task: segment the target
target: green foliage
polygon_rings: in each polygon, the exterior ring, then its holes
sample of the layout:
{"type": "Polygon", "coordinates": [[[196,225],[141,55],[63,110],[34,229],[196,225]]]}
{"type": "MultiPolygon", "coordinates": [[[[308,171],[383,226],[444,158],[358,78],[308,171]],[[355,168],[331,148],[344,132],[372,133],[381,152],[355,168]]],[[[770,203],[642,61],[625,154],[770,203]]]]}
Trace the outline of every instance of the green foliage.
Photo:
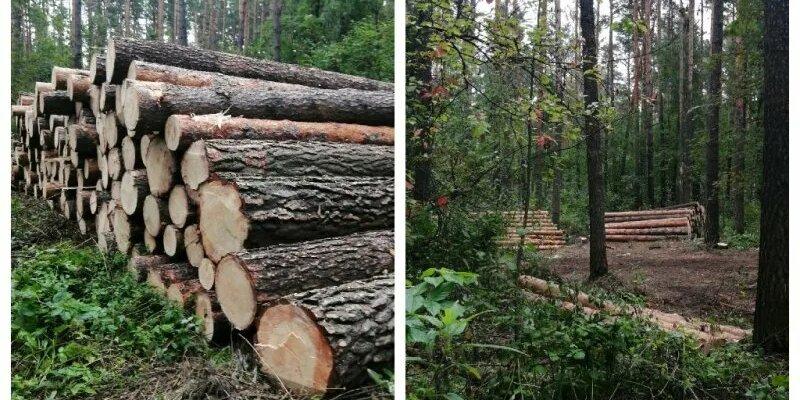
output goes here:
{"type": "Polygon", "coordinates": [[[66,243],[47,249],[32,249],[29,258],[18,261],[12,272],[12,398],[82,398],[97,393],[99,388],[135,378],[136,367],[143,362],[164,362],[178,360],[186,353],[203,351],[205,345],[199,333],[199,325],[195,318],[168,303],[166,299],[123,272],[124,256],[118,255],[109,259],[91,249],[81,249],[66,243]]]}
{"type": "Polygon", "coordinates": [[[34,245],[41,245],[66,240],[81,236],[74,223],[48,209],[41,200],[35,200],[25,196],[19,196],[15,194],[11,199],[11,247],[13,252],[34,245]]]}
{"type": "Polygon", "coordinates": [[[301,64],[309,65],[324,69],[386,81],[393,81],[394,61],[393,55],[394,45],[393,36],[394,30],[392,20],[386,20],[377,22],[365,19],[356,23],[348,34],[342,37],[341,40],[323,47],[314,49],[299,58],[301,64]]]}
{"type": "Polygon", "coordinates": [[[424,270],[439,265],[448,265],[461,270],[474,271],[494,258],[498,249],[497,240],[504,230],[504,222],[500,214],[473,215],[456,206],[439,207],[415,205],[410,205],[407,223],[407,269],[409,276],[414,276],[424,270]]]}
{"type": "Polygon", "coordinates": [[[457,272],[446,268],[438,269],[431,268],[420,274],[420,282],[406,289],[406,329],[407,343],[412,344],[421,343],[430,349],[438,340],[448,344],[463,333],[472,317],[464,318],[465,309],[454,297],[457,289],[477,283],[477,274],[466,272],[457,272]]]}
{"type": "MultiPolygon", "coordinates": [[[[582,312],[565,310],[551,301],[532,302],[521,297],[519,288],[514,285],[514,275],[498,264],[486,267],[493,273],[481,275],[480,284],[459,288],[458,303],[463,309],[462,315],[478,315],[464,329],[457,340],[447,342],[440,340],[432,344],[410,340],[408,376],[409,398],[418,399],[451,398],[675,398],[787,398],[788,390],[785,378],[788,365],[785,360],[765,360],[761,354],[752,351],[747,343],[731,344],[704,352],[693,338],[678,332],[667,332],[644,321],[627,317],[609,318],[605,315],[588,316],[582,312]]],[[[434,297],[423,293],[423,301],[434,297]]]]}

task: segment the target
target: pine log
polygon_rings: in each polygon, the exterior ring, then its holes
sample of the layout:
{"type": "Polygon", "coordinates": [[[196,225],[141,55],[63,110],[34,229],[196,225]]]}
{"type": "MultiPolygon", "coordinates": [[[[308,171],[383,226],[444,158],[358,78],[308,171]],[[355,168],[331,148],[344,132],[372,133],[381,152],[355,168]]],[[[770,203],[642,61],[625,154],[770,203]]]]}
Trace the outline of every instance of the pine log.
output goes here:
{"type": "Polygon", "coordinates": [[[178,166],[173,152],[168,149],[162,136],[156,136],[151,139],[147,148],[147,153],[145,158],[145,162],[149,185],[151,194],[157,197],[161,197],[168,193],[171,189],[178,176],[178,166]]]}
{"type": "Polygon", "coordinates": [[[113,110],[118,121],[123,125],[127,125],[124,120],[125,115],[124,110],[125,97],[123,96],[124,90],[124,85],[115,85],[114,92],[114,106],[113,110]]]}
{"type": "Polygon", "coordinates": [[[179,114],[168,117],[164,132],[168,148],[174,151],[184,151],[195,141],[207,139],[244,139],[267,140],[296,140],[338,142],[360,144],[393,145],[394,141],[394,129],[390,127],[383,127],[364,125],[332,123],[298,122],[283,120],[248,119],[239,117],[228,117],[217,114],[207,115],[186,115],[179,114]]]}
{"type": "Polygon", "coordinates": [[[92,223],[89,221],[83,218],[79,218],[78,220],[78,224],[79,232],[84,236],[89,234],[93,228],[92,223]]]}
{"type": "Polygon", "coordinates": [[[198,268],[198,277],[200,281],[202,286],[207,290],[211,290],[214,286],[216,273],[216,264],[208,258],[203,258],[198,268]]]}
{"type": "Polygon", "coordinates": [[[263,371],[274,376],[288,388],[298,394],[323,393],[330,388],[359,384],[367,379],[366,369],[390,363],[394,354],[393,293],[394,279],[390,276],[381,276],[363,281],[357,281],[341,285],[318,289],[289,296],[284,303],[271,306],[260,315],[256,326],[255,345],[263,371]]]}
{"type": "Polygon", "coordinates": [[[159,253],[163,251],[162,246],[163,241],[157,236],[151,235],[145,230],[143,233],[143,238],[144,244],[146,249],[149,254],[155,254],[159,253]]]}
{"type": "Polygon", "coordinates": [[[141,155],[133,138],[126,135],[121,142],[121,152],[124,169],[128,171],[132,170],[143,169],[144,165],[142,161],[141,155]]]}
{"type": "Polygon", "coordinates": [[[103,84],[106,80],[106,57],[103,55],[93,55],[89,64],[89,76],[92,80],[93,84],[98,85],[103,84]]]}
{"type": "Polygon", "coordinates": [[[167,289],[167,298],[176,303],[181,308],[187,309],[194,306],[195,295],[203,290],[203,289],[198,279],[191,279],[185,281],[173,283],[167,289]]]}
{"type": "Polygon", "coordinates": [[[143,218],[146,231],[152,236],[156,236],[160,234],[165,226],[169,223],[169,212],[165,201],[152,195],[147,195],[143,203],[143,218]]]}
{"type": "Polygon", "coordinates": [[[96,85],[92,85],[92,86],[89,90],[89,98],[90,98],[89,102],[90,108],[95,116],[99,116],[101,114],[100,105],[100,93],[101,87],[96,85]]]}
{"type": "Polygon", "coordinates": [[[115,110],[116,102],[117,86],[106,83],[103,83],[100,90],[98,102],[100,111],[105,112],[109,112],[115,110]]]}
{"type": "Polygon", "coordinates": [[[85,185],[95,185],[101,175],[97,161],[97,159],[93,158],[87,158],[83,160],[83,176],[85,185]]]}
{"type": "Polygon", "coordinates": [[[41,199],[48,200],[59,198],[63,185],[57,182],[40,182],[41,199]]]}
{"type": "Polygon", "coordinates": [[[669,215],[679,213],[686,214],[690,214],[694,213],[694,210],[686,209],[666,209],[664,210],[640,210],[628,211],[610,212],[606,212],[604,216],[607,217],[622,217],[629,216],[652,215],[669,215]]]}
{"type": "Polygon", "coordinates": [[[685,235],[688,233],[686,227],[667,227],[663,228],[627,228],[629,229],[620,228],[605,229],[606,235],[685,235]]]}
{"type": "MultiPolygon", "coordinates": [[[[142,162],[146,168],[147,152],[149,148],[149,145],[152,139],[157,135],[151,132],[150,134],[141,135],[143,136],[139,139],[139,150],[142,162]]],[[[138,140],[135,137],[134,140],[138,140]]]]}
{"type": "Polygon", "coordinates": [[[98,191],[96,190],[91,193],[89,203],[89,209],[92,214],[97,214],[100,205],[110,200],[111,199],[109,191],[98,191]]]}
{"type": "Polygon", "coordinates": [[[374,92],[351,89],[330,90],[326,89],[316,89],[309,91],[227,91],[204,88],[185,87],[156,82],[135,82],[130,83],[124,93],[125,98],[123,104],[124,120],[128,129],[138,132],[162,131],[169,116],[173,114],[206,114],[223,113],[251,118],[280,119],[290,119],[298,121],[353,123],[371,125],[392,125],[394,120],[393,111],[393,94],[389,92],[374,92]]]}
{"type": "Polygon", "coordinates": [[[111,180],[120,180],[123,170],[123,164],[121,154],[121,149],[117,147],[110,147],[106,156],[107,166],[108,175],[111,180]]]}
{"type": "Polygon", "coordinates": [[[86,216],[88,216],[90,209],[90,200],[94,191],[92,190],[82,190],[77,193],[76,198],[76,214],[79,219],[85,219],[86,216]]]}
{"type": "Polygon", "coordinates": [[[68,86],[68,82],[71,76],[88,76],[90,72],[87,70],[76,69],[60,67],[53,67],[51,74],[51,82],[54,86],[56,90],[66,90],[68,86]]]}
{"type": "Polygon", "coordinates": [[[182,230],[170,224],[165,227],[163,231],[163,247],[165,254],[175,257],[184,255],[185,249],[182,230]]]}
{"type": "Polygon", "coordinates": [[[96,157],[98,141],[98,135],[94,125],[84,124],[73,124],[68,126],[68,144],[71,150],[73,150],[71,159],[76,166],[82,166],[81,162],[85,159],[96,157]]]}
{"type": "Polygon", "coordinates": [[[170,263],[170,258],[165,255],[139,255],[130,258],[127,265],[127,270],[135,277],[137,281],[144,281],[150,268],[170,263]]]}
{"type": "Polygon", "coordinates": [[[211,260],[217,262],[227,253],[274,243],[314,239],[329,236],[343,235],[359,231],[388,227],[393,224],[393,178],[317,177],[261,177],[221,174],[224,180],[206,182],[200,188],[199,223],[204,249],[211,260]]]}
{"type": "Polygon", "coordinates": [[[75,113],[74,103],[70,100],[69,95],[66,90],[55,90],[57,91],[44,92],[40,94],[39,101],[39,112],[43,114],[55,114],[66,115],[75,113]]]}
{"type": "Polygon", "coordinates": [[[147,283],[154,288],[160,293],[165,294],[168,287],[174,283],[194,279],[196,274],[196,269],[185,263],[171,263],[150,267],[148,270],[147,283]]]}
{"type": "Polygon", "coordinates": [[[203,333],[206,339],[214,343],[222,344],[226,343],[230,340],[231,328],[221,309],[213,291],[201,291],[196,294],[195,307],[195,314],[203,320],[203,333]]]}
{"type": "Polygon", "coordinates": [[[100,183],[101,181],[102,188],[107,189],[109,188],[110,180],[108,169],[107,155],[98,152],[98,159],[97,157],[98,164],[98,168],[101,174],[100,183]]]}
{"type": "Polygon", "coordinates": [[[118,250],[114,233],[109,231],[107,231],[98,235],[98,239],[97,243],[98,247],[103,253],[107,254],[111,254],[117,252],[118,250]]]}
{"type": "Polygon", "coordinates": [[[13,116],[17,116],[24,117],[27,111],[31,110],[32,108],[31,106],[21,105],[12,105],[12,114],[13,116]]]}
{"type": "Polygon", "coordinates": [[[111,196],[113,200],[115,200],[118,205],[121,205],[121,182],[116,180],[115,181],[111,181],[110,190],[111,196]]]}
{"type": "Polygon", "coordinates": [[[222,172],[232,172],[249,175],[278,176],[344,176],[389,177],[394,175],[393,147],[387,146],[369,146],[338,143],[286,141],[216,139],[218,140],[200,140],[191,145],[184,155],[181,162],[181,176],[188,187],[195,189],[202,183],[222,172]]]}
{"type": "Polygon", "coordinates": [[[684,238],[687,236],[673,235],[614,235],[606,234],[606,240],[612,242],[647,242],[664,240],[671,239],[675,239],[684,238]]]}
{"type": "MultiPolygon", "coordinates": [[[[40,106],[41,98],[41,94],[48,92],[55,91],[57,87],[51,82],[36,82],[34,88],[34,97],[33,110],[34,116],[38,116],[40,112],[41,104],[40,106]]],[[[67,114],[71,113],[71,111],[68,113],[67,114]]]]}
{"type": "Polygon", "coordinates": [[[128,214],[119,206],[114,210],[113,217],[113,228],[117,246],[120,252],[127,253],[131,248],[132,244],[136,242],[135,237],[137,240],[142,237],[143,228],[140,224],[132,222],[128,214]]]}
{"type": "Polygon", "coordinates": [[[28,106],[32,105],[34,101],[33,94],[29,92],[25,92],[27,93],[20,93],[17,104],[19,105],[28,106]]]}
{"type": "Polygon", "coordinates": [[[201,263],[205,257],[205,253],[203,247],[198,226],[195,224],[187,225],[183,232],[183,238],[185,250],[185,253],[190,264],[195,267],[200,267],[201,263]]]}
{"type": "Polygon", "coordinates": [[[170,192],[168,202],[169,218],[176,227],[183,228],[187,224],[191,224],[195,222],[197,218],[196,208],[197,200],[199,195],[196,190],[189,189],[182,185],[175,185],[170,192]]]}
{"type": "Polygon", "coordinates": [[[283,82],[330,89],[353,88],[365,90],[376,90],[393,91],[393,84],[365,78],[311,68],[242,56],[159,42],[117,37],[111,40],[108,45],[106,59],[106,82],[119,83],[127,76],[130,63],[134,60],[140,60],[167,65],[174,65],[198,71],[218,72],[223,74],[278,82],[283,82]]]}
{"type": "Polygon", "coordinates": [[[645,214],[641,215],[618,216],[616,217],[605,217],[603,222],[608,223],[633,221],[650,220],[661,219],[684,218],[692,218],[694,214],[688,213],[679,212],[679,213],[656,215],[645,214]]]}
{"type": "Polygon", "coordinates": [[[605,229],[614,228],[636,228],[675,227],[690,227],[689,219],[685,218],[672,218],[668,219],[655,219],[651,220],[635,221],[611,223],[605,223],[605,229]]]}
{"type": "Polygon", "coordinates": [[[72,75],[67,84],[67,91],[71,100],[75,102],[90,103],[91,99],[90,100],[89,92],[92,86],[92,82],[88,76],[76,75],[72,75]]]}
{"type": "Polygon", "coordinates": [[[116,117],[115,111],[109,111],[103,121],[104,124],[103,129],[103,134],[109,148],[117,147],[121,137],[127,135],[127,131],[124,125],[120,124],[116,117]]]}
{"type": "Polygon", "coordinates": [[[120,187],[120,197],[122,207],[128,215],[141,214],[142,208],[145,198],[149,193],[149,189],[147,181],[146,171],[143,169],[139,170],[126,171],[122,177],[120,187]]]}
{"type": "Polygon", "coordinates": [[[391,231],[374,231],[344,236],[269,247],[232,253],[222,259],[217,266],[214,282],[219,301],[226,316],[235,328],[242,330],[250,326],[256,316],[258,304],[294,293],[364,279],[393,271],[393,236],[391,231]]]}
{"type": "Polygon", "coordinates": [[[308,86],[240,77],[211,72],[194,70],[174,66],[152,63],[144,61],[132,61],[126,77],[128,81],[161,82],[179,86],[212,88],[225,91],[232,90],[255,91],[286,90],[311,90],[308,86]]]}
{"type": "MultiPolygon", "coordinates": [[[[49,129],[54,132],[57,127],[67,127],[69,122],[69,115],[50,115],[49,120],[49,129]]],[[[56,148],[56,142],[50,143],[56,148]]]]}

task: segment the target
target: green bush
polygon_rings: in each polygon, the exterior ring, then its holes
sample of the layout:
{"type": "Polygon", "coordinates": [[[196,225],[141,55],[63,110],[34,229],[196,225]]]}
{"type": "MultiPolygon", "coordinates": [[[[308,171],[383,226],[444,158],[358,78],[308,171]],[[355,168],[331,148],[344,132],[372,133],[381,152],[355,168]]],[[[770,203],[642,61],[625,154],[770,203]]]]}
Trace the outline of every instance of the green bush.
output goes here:
{"type": "Polygon", "coordinates": [[[19,261],[12,273],[12,398],[82,398],[96,393],[99,388],[121,380],[133,379],[138,364],[151,361],[175,361],[189,351],[201,352],[206,343],[199,335],[199,325],[195,318],[168,303],[166,299],[135,280],[124,271],[124,256],[118,255],[109,259],[92,249],[82,249],[66,243],[44,250],[32,249],[30,257],[19,261]]]}

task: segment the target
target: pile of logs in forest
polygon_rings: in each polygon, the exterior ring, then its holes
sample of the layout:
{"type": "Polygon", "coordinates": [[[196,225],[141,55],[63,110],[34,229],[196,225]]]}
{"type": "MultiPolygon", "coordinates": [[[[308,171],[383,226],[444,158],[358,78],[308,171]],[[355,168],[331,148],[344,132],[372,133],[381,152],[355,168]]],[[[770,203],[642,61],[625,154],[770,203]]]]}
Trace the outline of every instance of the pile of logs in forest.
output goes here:
{"type": "Polygon", "coordinates": [[[608,301],[600,301],[582,292],[578,292],[541,279],[530,276],[523,275],[518,278],[518,283],[523,289],[526,296],[533,300],[551,299],[559,303],[563,308],[571,310],[577,309],[589,315],[593,315],[601,312],[608,314],[611,319],[621,315],[627,315],[644,319],[655,324],[662,329],[670,331],[681,331],[696,337],[703,346],[715,346],[729,342],[738,342],[752,333],[748,330],[728,325],[717,325],[689,319],[674,313],[668,313],[649,308],[637,308],[629,306],[620,306],[608,301]]]}
{"type": "Polygon", "coordinates": [[[565,245],[566,241],[563,231],[559,229],[556,225],[552,223],[550,215],[548,211],[540,210],[531,210],[528,214],[527,224],[524,223],[524,213],[518,211],[502,212],[507,222],[506,234],[499,242],[502,246],[509,247],[515,247],[519,245],[522,233],[524,233],[524,245],[534,245],[538,250],[548,250],[557,249],[565,245]]]}
{"type": "Polygon", "coordinates": [[[179,304],[204,319],[207,339],[224,342],[234,329],[251,336],[262,370],[296,391],[319,393],[331,388],[358,384],[366,375],[366,368],[391,362],[393,355],[393,96],[391,84],[343,74],[162,43],[120,38],[112,40],[104,55],[93,56],[89,70],[53,68],[51,82],[37,82],[33,93],[21,95],[12,110],[20,138],[14,146],[12,184],[16,190],[43,199],[67,218],[77,221],[83,234],[96,233],[98,248],[106,251],[130,254],[129,270],[179,304]]]}
{"type": "Polygon", "coordinates": [[[688,203],[670,208],[632,211],[606,212],[604,218],[605,222],[606,240],[612,242],[644,242],[671,239],[690,239],[695,234],[702,231],[704,216],[703,207],[697,203],[688,203]]]}

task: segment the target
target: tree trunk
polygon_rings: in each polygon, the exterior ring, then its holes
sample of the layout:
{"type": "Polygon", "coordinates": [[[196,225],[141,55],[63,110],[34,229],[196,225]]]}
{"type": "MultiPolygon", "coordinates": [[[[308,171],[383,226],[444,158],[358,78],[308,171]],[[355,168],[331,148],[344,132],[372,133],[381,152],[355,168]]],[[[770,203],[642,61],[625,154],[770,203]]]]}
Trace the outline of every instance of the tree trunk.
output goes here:
{"type": "Polygon", "coordinates": [[[259,303],[274,300],[283,296],[318,288],[333,286],[393,271],[393,235],[391,231],[374,231],[351,235],[285,245],[277,245],[254,250],[231,253],[221,260],[217,266],[215,285],[220,304],[224,312],[235,328],[245,330],[255,319],[259,303]]]}
{"type": "Polygon", "coordinates": [[[394,175],[394,165],[393,148],[389,146],[370,146],[320,142],[269,141],[235,140],[220,139],[216,140],[197,141],[186,151],[181,162],[181,175],[186,185],[192,189],[197,189],[201,183],[214,178],[221,172],[234,172],[238,174],[269,176],[339,176],[390,177],[394,175]]]}
{"type": "Polygon", "coordinates": [[[365,91],[350,89],[331,90],[327,89],[315,89],[311,91],[253,91],[240,89],[226,92],[219,89],[186,87],[154,82],[133,82],[125,89],[124,120],[128,130],[140,132],[162,131],[169,116],[173,114],[211,114],[224,112],[248,118],[281,119],[290,119],[296,121],[356,123],[370,125],[392,125],[394,117],[393,96],[392,92],[365,91]]]}
{"type": "Polygon", "coordinates": [[[248,0],[239,0],[238,21],[237,44],[240,51],[243,51],[246,45],[245,40],[246,40],[247,32],[249,25],[247,21],[248,17],[248,0]]]}
{"type": "Polygon", "coordinates": [[[734,146],[732,168],[729,179],[731,183],[732,199],[732,217],[735,232],[741,234],[745,229],[744,206],[744,191],[745,145],[747,138],[747,105],[745,99],[747,88],[746,84],[747,66],[742,37],[734,37],[736,51],[734,75],[735,79],[734,85],[733,136],[734,146]]]}
{"type": "Polygon", "coordinates": [[[207,257],[217,263],[226,253],[273,243],[313,239],[390,226],[393,220],[393,178],[319,177],[286,178],[280,177],[244,177],[233,174],[220,174],[223,180],[206,182],[200,189],[199,213],[201,234],[207,257]]]}
{"type": "Polygon", "coordinates": [[[124,35],[129,38],[132,34],[132,13],[131,0],[125,0],[124,5],[123,14],[124,35]]]}
{"type": "Polygon", "coordinates": [[[161,266],[170,262],[170,258],[165,255],[145,255],[139,256],[131,257],[127,265],[127,270],[139,281],[143,281],[146,277],[150,268],[161,266]]]}
{"type": "Polygon", "coordinates": [[[82,51],[82,33],[81,10],[81,0],[72,0],[72,9],[71,32],[72,65],[75,68],[82,68],[82,60],[83,56],[82,51]]]}
{"type": "MultiPolygon", "coordinates": [[[[692,102],[692,83],[694,28],[693,12],[688,12],[687,9],[682,9],[682,43],[680,55],[679,88],[679,149],[680,159],[678,173],[677,193],[679,202],[686,202],[692,200],[691,153],[691,139],[693,135],[692,102]]],[[[694,0],[689,0],[688,10],[694,10],[694,0]]]]}
{"type": "Polygon", "coordinates": [[[146,82],[161,82],[181,86],[216,88],[222,91],[247,90],[257,91],[292,90],[299,91],[312,89],[308,86],[286,83],[267,81],[222,74],[217,72],[197,71],[179,67],[134,60],[130,64],[127,75],[127,79],[146,82]]]}
{"type": "Polygon", "coordinates": [[[644,228],[665,227],[685,227],[690,226],[689,218],[668,218],[664,219],[639,220],[637,221],[613,222],[605,223],[604,228],[635,228],[640,229],[644,228]]]}
{"type": "Polygon", "coordinates": [[[382,145],[390,146],[394,144],[394,129],[390,127],[384,127],[350,124],[302,122],[282,120],[270,120],[248,119],[239,117],[227,118],[222,118],[218,115],[173,115],[168,118],[164,131],[167,146],[171,151],[185,151],[193,143],[198,140],[221,139],[289,140],[314,141],[382,145]]]}
{"type": "MultiPolygon", "coordinates": [[[[219,10],[215,1],[211,4],[211,14],[209,26],[208,45],[209,49],[216,50],[218,47],[218,36],[217,29],[219,17],[219,10]]],[[[224,3],[220,3],[221,7],[225,7],[224,3]]],[[[214,0],[206,0],[211,2],[214,0]]]]}
{"type": "Polygon", "coordinates": [[[89,67],[89,75],[94,85],[99,85],[105,82],[106,77],[105,64],[105,55],[93,55],[89,67]]]}
{"type": "Polygon", "coordinates": [[[394,281],[391,276],[380,276],[370,279],[300,293],[286,297],[287,303],[274,305],[266,309],[260,316],[256,326],[255,345],[263,371],[275,376],[291,390],[301,394],[325,392],[328,388],[358,384],[367,379],[366,368],[378,368],[391,362],[393,355],[393,291],[394,281]],[[342,302],[330,303],[332,298],[348,299],[342,302]]]}
{"type": "Polygon", "coordinates": [[[769,352],[788,352],[789,346],[789,6],[787,0],[764,0],[764,59],[770,61],[764,64],[763,99],[764,120],[763,179],[761,197],[761,217],[758,278],[753,340],[769,352]]]}
{"type": "Polygon", "coordinates": [[[646,185],[645,190],[645,201],[647,205],[653,206],[655,202],[654,177],[654,160],[654,153],[653,114],[655,97],[654,92],[652,58],[653,60],[652,50],[653,34],[652,17],[653,5],[652,0],[643,0],[642,20],[645,22],[645,31],[642,38],[642,58],[641,62],[643,83],[642,104],[642,124],[645,131],[645,161],[644,159],[646,185]]]}
{"type": "Polygon", "coordinates": [[[273,61],[281,61],[281,31],[282,29],[281,20],[283,4],[283,0],[271,0],[271,7],[273,30],[272,34],[273,38],[273,61]]]}
{"type": "Polygon", "coordinates": [[[173,32],[175,43],[182,46],[187,46],[188,42],[187,37],[187,14],[185,0],[172,0],[174,5],[173,22],[173,32]]]}
{"type": "Polygon", "coordinates": [[[157,14],[155,27],[156,37],[156,41],[163,41],[164,37],[164,25],[165,15],[164,0],[157,0],[157,14]]]}
{"type": "Polygon", "coordinates": [[[708,117],[708,136],[706,170],[706,209],[707,213],[705,243],[709,246],[714,246],[719,240],[719,220],[720,216],[719,201],[719,135],[720,123],[719,119],[721,96],[721,83],[723,28],[723,7],[722,0],[712,0],[710,59],[710,71],[708,85],[708,99],[710,103],[708,117]]]}
{"type": "Polygon", "coordinates": [[[606,274],[608,270],[606,257],[605,240],[605,235],[603,223],[604,207],[604,193],[605,189],[604,180],[602,147],[603,141],[603,135],[601,123],[598,116],[598,88],[597,80],[591,72],[596,67],[597,49],[594,32],[594,13],[592,0],[580,0],[580,20],[581,32],[584,42],[582,68],[584,75],[583,91],[587,108],[591,106],[589,114],[584,117],[584,126],[583,133],[586,138],[587,148],[588,181],[589,193],[590,249],[590,278],[597,278],[606,274]]]}
{"type": "Polygon", "coordinates": [[[196,277],[196,269],[187,263],[181,262],[153,266],[148,269],[147,279],[147,283],[153,287],[158,293],[166,294],[167,288],[172,284],[193,279],[196,277]]]}
{"type": "Polygon", "coordinates": [[[255,59],[238,55],[142,40],[122,38],[115,38],[108,46],[106,63],[107,82],[118,84],[127,76],[129,65],[132,60],[139,60],[168,65],[173,65],[200,71],[217,72],[229,75],[279,82],[292,83],[319,88],[336,89],[349,88],[367,90],[393,91],[393,84],[355,76],[266,60],[255,59]]]}

